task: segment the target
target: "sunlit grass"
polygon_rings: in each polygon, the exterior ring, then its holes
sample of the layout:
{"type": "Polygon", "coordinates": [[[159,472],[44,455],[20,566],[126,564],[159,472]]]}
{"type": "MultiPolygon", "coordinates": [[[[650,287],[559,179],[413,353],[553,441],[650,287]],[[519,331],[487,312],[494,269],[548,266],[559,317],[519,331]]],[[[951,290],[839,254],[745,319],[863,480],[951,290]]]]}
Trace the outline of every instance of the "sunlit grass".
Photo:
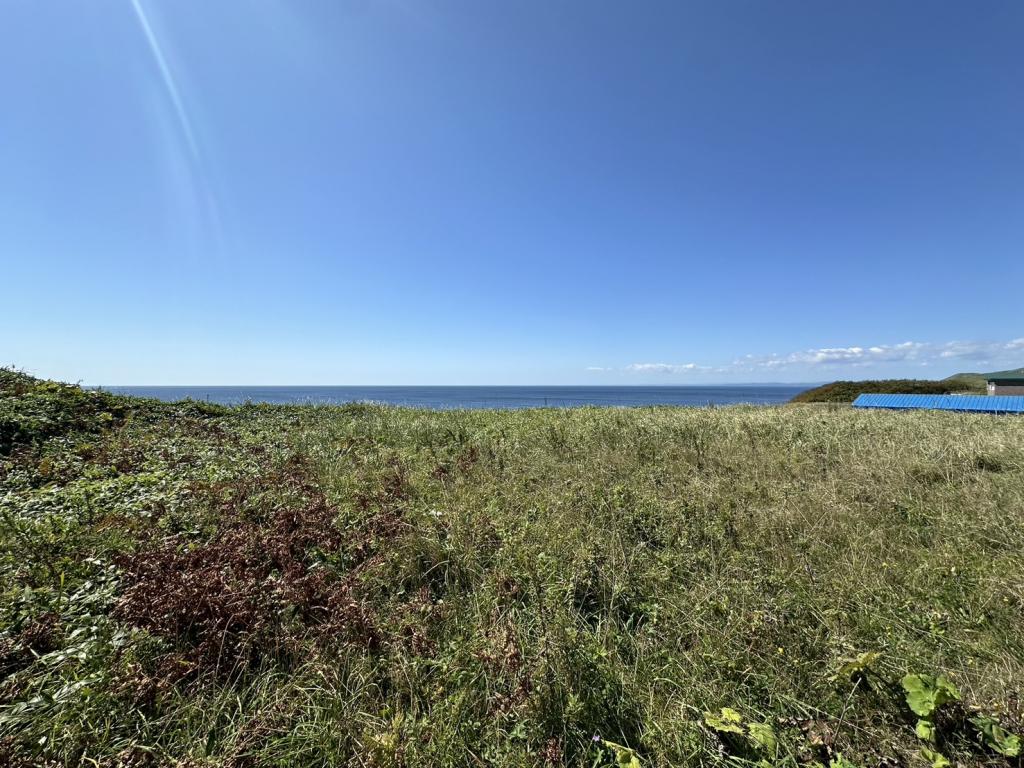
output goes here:
{"type": "MultiPolygon", "coordinates": [[[[884,413],[809,406],[432,412],[383,407],[251,407],[228,412],[147,403],[95,430],[43,431],[38,441],[22,429],[0,471],[2,671],[1,748],[10,763],[101,764],[465,766],[604,765],[635,759],[645,766],[767,760],[770,764],[839,760],[872,767],[883,757],[923,766],[922,746],[975,764],[1005,760],[953,717],[936,745],[920,742],[898,681],[908,672],[948,675],[965,701],[1020,731],[1018,692],[1024,680],[1024,528],[1024,423],[1018,419],[944,413],[884,413]],[[225,575],[215,590],[187,584],[191,568],[210,568],[202,553],[222,555],[225,575]],[[334,530],[304,537],[288,523],[326,503],[334,530]],[[740,714],[739,734],[718,731],[706,717],[726,707],[740,714]],[[864,674],[840,673],[842,664],[869,650],[880,654],[864,674]],[[149,582],[139,564],[160,555],[169,565],[149,582]],[[771,727],[771,750],[750,737],[750,725],[771,727]],[[156,618],[191,615],[192,604],[205,627],[156,618]],[[240,623],[228,611],[263,609],[240,623]],[[147,615],[134,610],[143,598],[159,608],[147,615]]],[[[27,395],[7,386],[0,418],[20,419],[27,395]]]]}

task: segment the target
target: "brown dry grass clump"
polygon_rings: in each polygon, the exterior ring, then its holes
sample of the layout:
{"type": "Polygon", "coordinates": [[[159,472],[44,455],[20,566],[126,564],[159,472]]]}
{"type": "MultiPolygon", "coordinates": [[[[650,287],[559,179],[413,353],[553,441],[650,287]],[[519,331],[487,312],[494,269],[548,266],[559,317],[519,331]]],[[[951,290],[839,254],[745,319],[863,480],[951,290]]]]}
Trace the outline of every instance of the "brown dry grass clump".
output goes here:
{"type": "MultiPolygon", "coordinates": [[[[330,638],[332,642],[351,642],[373,650],[382,643],[371,608],[361,600],[358,585],[351,572],[341,572],[328,561],[341,552],[346,539],[335,523],[337,511],[308,477],[302,461],[294,458],[283,469],[262,474],[236,484],[228,495],[233,501],[221,508],[222,522],[210,540],[195,544],[182,535],[158,539],[117,560],[123,574],[123,586],[114,616],[173,643],[185,656],[178,669],[188,668],[195,674],[229,675],[260,664],[267,656],[283,662],[300,658],[309,639],[330,638]],[[241,501],[290,490],[291,502],[256,517],[239,511],[241,501]]],[[[366,557],[368,536],[357,537],[355,551],[366,557]]]]}

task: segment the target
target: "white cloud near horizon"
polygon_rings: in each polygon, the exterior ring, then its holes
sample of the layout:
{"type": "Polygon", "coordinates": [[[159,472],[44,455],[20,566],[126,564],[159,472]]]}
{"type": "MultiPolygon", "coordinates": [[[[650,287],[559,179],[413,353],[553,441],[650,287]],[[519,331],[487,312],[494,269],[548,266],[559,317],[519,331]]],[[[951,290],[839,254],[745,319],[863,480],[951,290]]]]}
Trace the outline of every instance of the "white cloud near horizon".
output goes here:
{"type": "Polygon", "coordinates": [[[898,363],[915,363],[924,366],[937,362],[959,360],[981,363],[1004,360],[1011,355],[1024,353],[1024,337],[1002,342],[978,341],[952,341],[941,343],[908,341],[896,344],[867,346],[831,347],[804,350],[785,354],[747,355],[723,366],[702,365],[695,363],[632,363],[620,369],[608,367],[588,367],[587,371],[607,371],[620,370],[628,373],[649,374],[671,374],[705,372],[725,373],[732,372],[749,372],[795,368],[865,367],[879,364],[898,363]]]}
{"type": "Polygon", "coordinates": [[[701,370],[708,370],[711,368],[704,366],[699,366],[694,363],[678,364],[656,363],[635,363],[625,367],[625,371],[636,373],[676,373],[701,370]]]}

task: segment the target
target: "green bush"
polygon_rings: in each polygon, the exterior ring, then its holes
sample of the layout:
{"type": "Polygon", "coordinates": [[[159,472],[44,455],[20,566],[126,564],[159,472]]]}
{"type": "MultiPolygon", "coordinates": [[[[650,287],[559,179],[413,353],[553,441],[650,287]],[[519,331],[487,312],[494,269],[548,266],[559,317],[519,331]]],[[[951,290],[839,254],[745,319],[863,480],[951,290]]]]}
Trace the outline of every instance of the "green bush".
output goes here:
{"type": "Polygon", "coordinates": [[[792,398],[791,403],[851,403],[861,393],[885,394],[912,394],[941,395],[970,390],[984,393],[984,388],[979,388],[951,381],[897,379],[888,380],[838,381],[817,387],[801,393],[792,398]]]}

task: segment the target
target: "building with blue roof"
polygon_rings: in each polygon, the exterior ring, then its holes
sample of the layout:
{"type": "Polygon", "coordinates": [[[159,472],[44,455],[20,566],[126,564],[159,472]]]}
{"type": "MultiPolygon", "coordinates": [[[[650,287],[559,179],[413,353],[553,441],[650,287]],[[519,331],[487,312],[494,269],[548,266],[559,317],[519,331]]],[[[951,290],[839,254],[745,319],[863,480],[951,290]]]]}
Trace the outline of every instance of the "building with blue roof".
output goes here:
{"type": "Polygon", "coordinates": [[[996,395],[981,396],[961,395],[865,394],[858,395],[852,405],[857,408],[868,408],[898,410],[924,409],[999,414],[1024,414],[1024,396],[996,395]]]}

